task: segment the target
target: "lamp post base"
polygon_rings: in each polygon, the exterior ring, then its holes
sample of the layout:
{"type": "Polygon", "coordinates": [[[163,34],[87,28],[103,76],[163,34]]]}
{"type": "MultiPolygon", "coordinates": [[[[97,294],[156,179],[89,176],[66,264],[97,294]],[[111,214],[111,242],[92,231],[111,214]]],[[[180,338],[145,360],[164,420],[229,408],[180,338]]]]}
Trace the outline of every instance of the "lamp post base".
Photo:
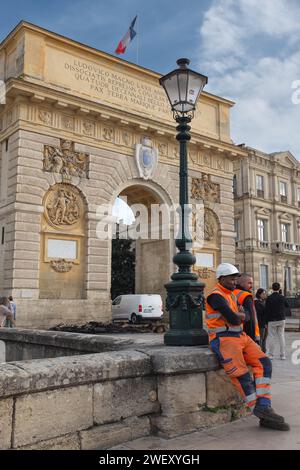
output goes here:
{"type": "Polygon", "coordinates": [[[208,341],[207,332],[203,329],[201,330],[171,330],[167,332],[164,336],[164,344],[167,346],[193,346],[200,345],[204,346],[208,345],[208,341]]]}
{"type": "Polygon", "coordinates": [[[164,339],[165,345],[174,346],[183,346],[208,345],[208,336],[207,332],[203,327],[203,320],[202,318],[204,305],[203,300],[203,291],[205,285],[197,280],[197,275],[193,273],[183,276],[178,273],[172,275],[173,281],[166,284],[167,296],[167,308],[169,312],[170,324],[170,330],[165,334],[164,339]]]}

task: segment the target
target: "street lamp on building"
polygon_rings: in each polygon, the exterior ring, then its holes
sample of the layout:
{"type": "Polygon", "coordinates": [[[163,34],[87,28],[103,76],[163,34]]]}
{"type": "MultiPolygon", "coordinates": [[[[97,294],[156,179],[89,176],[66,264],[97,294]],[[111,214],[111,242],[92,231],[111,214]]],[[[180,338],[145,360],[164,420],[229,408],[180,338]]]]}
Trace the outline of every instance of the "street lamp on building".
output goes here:
{"type": "Polygon", "coordinates": [[[179,251],[173,258],[174,263],[178,266],[178,271],[171,276],[172,281],[166,284],[167,296],[167,307],[170,319],[170,330],[165,334],[164,341],[166,345],[181,345],[185,346],[196,345],[208,345],[208,338],[207,333],[203,328],[202,312],[203,306],[203,294],[204,284],[198,281],[198,276],[190,271],[196,259],[189,249],[192,243],[192,238],[189,231],[189,220],[190,214],[188,190],[188,161],[187,144],[191,137],[189,133],[191,128],[189,124],[194,116],[197,101],[208,80],[206,76],[193,71],[188,68],[190,61],[184,58],[177,61],[179,68],[160,78],[159,82],[165,90],[173,112],[173,116],[178,124],[177,129],[178,133],[176,137],[180,146],[180,192],[179,196],[180,208],[180,229],[176,239],[176,246],[179,251]]]}

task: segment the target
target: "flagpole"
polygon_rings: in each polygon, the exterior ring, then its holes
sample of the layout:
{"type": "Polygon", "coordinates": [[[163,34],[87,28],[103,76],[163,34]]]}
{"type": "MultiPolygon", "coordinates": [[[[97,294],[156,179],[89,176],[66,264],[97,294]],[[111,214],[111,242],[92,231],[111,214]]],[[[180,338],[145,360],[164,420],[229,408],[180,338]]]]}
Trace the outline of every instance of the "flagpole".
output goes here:
{"type": "Polygon", "coordinates": [[[137,66],[139,63],[139,33],[140,35],[139,29],[140,31],[139,24],[139,15],[137,15],[137,66]]]}

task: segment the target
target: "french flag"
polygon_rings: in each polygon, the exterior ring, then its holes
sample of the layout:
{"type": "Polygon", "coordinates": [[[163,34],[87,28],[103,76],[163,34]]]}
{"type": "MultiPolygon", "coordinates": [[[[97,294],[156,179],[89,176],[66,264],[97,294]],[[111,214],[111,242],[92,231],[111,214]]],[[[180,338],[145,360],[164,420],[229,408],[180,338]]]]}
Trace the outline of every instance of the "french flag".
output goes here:
{"type": "Polygon", "coordinates": [[[137,14],[131,23],[130,26],[128,30],[124,36],[119,43],[115,51],[116,54],[121,54],[125,53],[126,49],[129,44],[137,34],[135,30],[134,31],[134,26],[137,18],[137,14]]]}

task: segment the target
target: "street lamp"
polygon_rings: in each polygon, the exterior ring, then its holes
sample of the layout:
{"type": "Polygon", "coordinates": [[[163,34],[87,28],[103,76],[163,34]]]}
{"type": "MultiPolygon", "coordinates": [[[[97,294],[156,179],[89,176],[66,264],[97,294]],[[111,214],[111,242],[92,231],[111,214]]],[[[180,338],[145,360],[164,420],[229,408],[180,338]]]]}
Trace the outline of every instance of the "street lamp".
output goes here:
{"type": "Polygon", "coordinates": [[[208,334],[203,328],[202,312],[204,299],[203,294],[204,284],[198,281],[198,276],[190,271],[196,260],[195,256],[190,252],[188,246],[192,245],[192,238],[189,231],[189,219],[191,210],[188,206],[189,201],[188,192],[188,165],[187,144],[191,137],[189,133],[191,128],[189,124],[194,116],[197,100],[208,80],[205,76],[188,69],[189,60],[184,58],[177,60],[179,68],[160,78],[159,82],[164,88],[170,103],[174,118],[178,124],[177,129],[178,133],[176,137],[180,144],[180,229],[176,239],[176,246],[179,251],[173,258],[174,263],[179,267],[178,271],[171,276],[172,281],[165,285],[167,292],[167,308],[170,318],[170,328],[163,338],[166,345],[175,345],[184,346],[208,344],[208,334]]]}

